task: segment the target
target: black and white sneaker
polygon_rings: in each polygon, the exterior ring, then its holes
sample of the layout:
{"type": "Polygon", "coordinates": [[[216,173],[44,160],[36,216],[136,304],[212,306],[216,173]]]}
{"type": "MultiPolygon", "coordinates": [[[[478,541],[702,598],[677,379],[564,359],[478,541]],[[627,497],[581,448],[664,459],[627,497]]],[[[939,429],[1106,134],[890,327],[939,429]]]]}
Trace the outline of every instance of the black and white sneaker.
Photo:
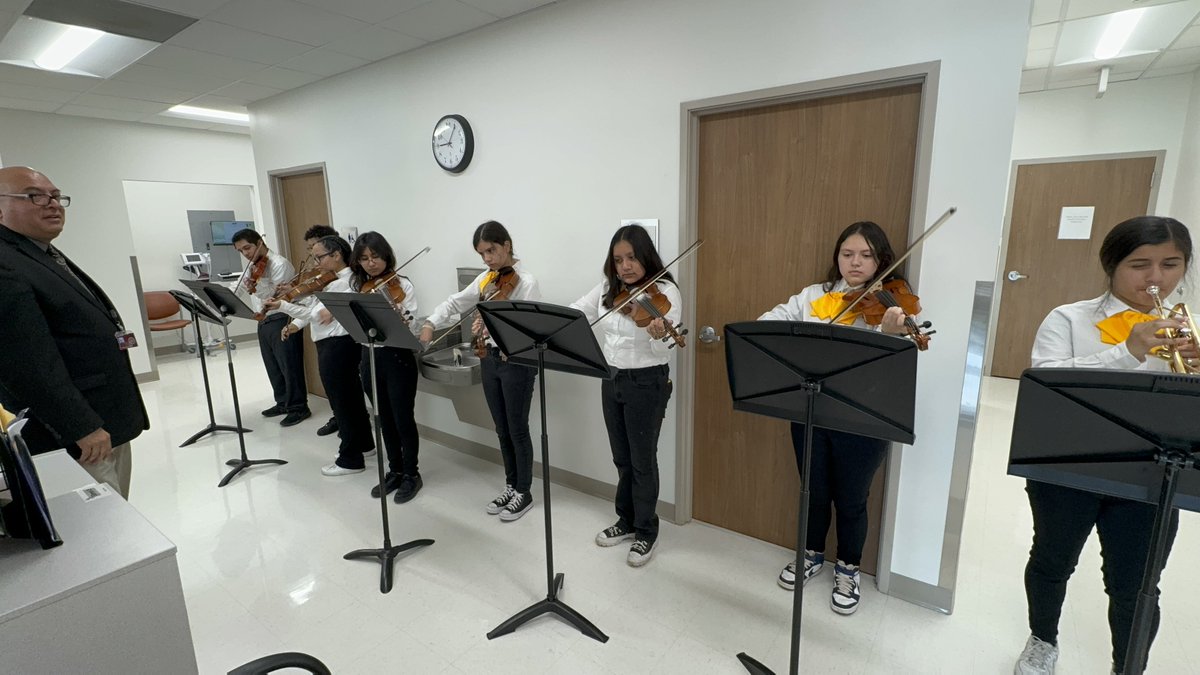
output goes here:
{"type": "Polygon", "coordinates": [[[504,508],[499,514],[500,521],[514,521],[522,517],[533,505],[533,500],[530,493],[515,493],[513,497],[508,501],[504,508]]]}
{"type": "Polygon", "coordinates": [[[630,566],[637,567],[645,565],[652,557],[657,544],[657,539],[649,540],[637,537],[631,547],[627,557],[627,562],[630,566]]]}
{"type": "MultiPolygon", "coordinates": [[[[804,553],[804,565],[803,584],[806,585],[811,579],[822,571],[824,560],[823,553],[818,553],[806,549],[804,553]]],[[[794,590],[796,574],[796,562],[791,560],[779,574],[777,581],[780,586],[787,590],[794,590]]]]}
{"type": "Polygon", "coordinates": [[[595,538],[596,544],[603,547],[611,547],[634,537],[634,533],[626,528],[620,521],[602,531],[595,538]]]}
{"type": "Polygon", "coordinates": [[[486,508],[486,512],[491,515],[496,515],[500,513],[509,502],[517,494],[511,485],[506,485],[504,491],[492,501],[487,504],[486,508]]]}
{"type": "Polygon", "coordinates": [[[843,615],[853,614],[857,610],[860,600],[860,576],[858,566],[846,564],[839,560],[834,569],[834,587],[831,599],[831,608],[836,612],[843,615]]]}

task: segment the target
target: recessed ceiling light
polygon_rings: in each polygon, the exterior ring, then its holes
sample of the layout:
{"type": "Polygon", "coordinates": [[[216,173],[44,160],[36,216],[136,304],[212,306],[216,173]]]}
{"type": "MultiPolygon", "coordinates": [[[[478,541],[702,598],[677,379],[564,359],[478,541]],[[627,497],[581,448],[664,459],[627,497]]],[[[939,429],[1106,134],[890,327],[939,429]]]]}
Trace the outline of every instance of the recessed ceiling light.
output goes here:
{"type": "Polygon", "coordinates": [[[1200,10],[1200,0],[1179,0],[1175,2],[1140,7],[1119,12],[1066,21],[1062,25],[1053,60],[1053,66],[1088,64],[1103,62],[1112,63],[1119,60],[1154,54],[1165,50],[1192,22],[1200,10]]]}
{"type": "Polygon", "coordinates": [[[104,35],[103,31],[77,26],[68,26],[61,35],[34,60],[35,65],[43,69],[56,71],[61,69],[72,61],[94,44],[104,35]]]}
{"type": "Polygon", "coordinates": [[[108,78],[130,65],[158,46],[157,42],[117,35],[95,29],[54,22],[22,15],[0,42],[0,63],[87,77],[108,78]]]}
{"type": "Polygon", "coordinates": [[[178,116],[225,122],[229,122],[248,125],[250,118],[248,113],[243,113],[185,105],[175,105],[162,114],[172,114],[178,116]]]}
{"type": "Polygon", "coordinates": [[[1145,12],[1147,8],[1143,7],[1118,12],[1110,15],[1107,26],[1097,45],[1093,55],[1098,61],[1113,58],[1122,51],[1145,12]]]}

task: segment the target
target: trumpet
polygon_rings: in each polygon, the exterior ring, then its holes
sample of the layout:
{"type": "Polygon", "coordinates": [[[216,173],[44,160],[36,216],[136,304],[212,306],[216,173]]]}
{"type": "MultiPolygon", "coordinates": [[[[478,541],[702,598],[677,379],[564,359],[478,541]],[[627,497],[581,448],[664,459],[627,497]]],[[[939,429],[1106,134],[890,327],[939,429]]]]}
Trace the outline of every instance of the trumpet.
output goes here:
{"type": "MultiPolygon", "coordinates": [[[[1153,298],[1156,310],[1161,318],[1171,320],[1180,320],[1186,325],[1179,329],[1163,329],[1164,337],[1171,339],[1189,339],[1194,349],[1200,349],[1200,333],[1197,329],[1197,324],[1186,305],[1182,303],[1177,304],[1169,310],[1165,307],[1161,298],[1159,286],[1148,286],[1145,291],[1153,298]]],[[[1171,371],[1175,373],[1192,374],[1200,374],[1200,360],[1194,359],[1186,359],[1177,349],[1169,347],[1161,347],[1153,351],[1154,355],[1169,362],[1171,371]]]]}

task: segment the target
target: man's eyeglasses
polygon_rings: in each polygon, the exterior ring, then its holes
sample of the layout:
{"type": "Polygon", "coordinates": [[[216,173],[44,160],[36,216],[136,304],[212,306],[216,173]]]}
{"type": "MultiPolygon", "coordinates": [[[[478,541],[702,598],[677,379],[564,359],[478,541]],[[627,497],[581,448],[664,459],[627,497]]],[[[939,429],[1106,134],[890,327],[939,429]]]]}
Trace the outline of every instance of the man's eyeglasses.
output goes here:
{"type": "Polygon", "coordinates": [[[323,258],[327,257],[333,254],[333,252],[326,252],[328,253],[316,254],[314,252],[314,260],[319,263],[323,260],[323,258]]]}
{"type": "Polygon", "coordinates": [[[0,196],[14,198],[27,199],[37,206],[45,207],[49,205],[51,200],[55,200],[64,208],[70,207],[71,199],[68,195],[53,195],[42,193],[28,194],[22,193],[20,194],[0,194],[0,196]]]}

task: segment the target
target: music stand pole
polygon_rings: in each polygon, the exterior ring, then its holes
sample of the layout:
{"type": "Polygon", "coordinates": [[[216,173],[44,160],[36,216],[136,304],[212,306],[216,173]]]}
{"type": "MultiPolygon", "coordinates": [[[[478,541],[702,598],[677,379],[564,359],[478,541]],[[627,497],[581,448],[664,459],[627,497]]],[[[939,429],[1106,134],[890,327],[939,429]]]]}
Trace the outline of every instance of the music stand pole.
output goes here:
{"type": "Polygon", "coordinates": [[[382,547],[373,549],[358,549],[343,555],[344,560],[373,559],[381,565],[380,592],[387,594],[393,588],[395,559],[401,553],[411,549],[434,544],[434,540],[426,538],[414,540],[393,546],[390,536],[390,523],[387,505],[388,494],[384,487],[386,477],[384,467],[385,446],[379,421],[379,402],[376,363],[376,349],[393,335],[397,340],[392,346],[403,348],[419,347],[407,326],[385,298],[377,294],[333,293],[321,292],[316,295],[337,320],[358,341],[364,342],[368,348],[372,409],[379,487],[379,499],[383,536],[382,547]]]}
{"type": "Polygon", "coordinates": [[[209,422],[205,428],[194,434],[178,447],[185,447],[194,443],[205,435],[219,431],[241,432],[248,433],[253,430],[225,425],[216,424],[206,361],[206,350],[200,345],[201,335],[199,324],[202,316],[200,308],[196,303],[195,298],[177,291],[170,292],[190,312],[197,342],[204,386],[209,422]]]}

